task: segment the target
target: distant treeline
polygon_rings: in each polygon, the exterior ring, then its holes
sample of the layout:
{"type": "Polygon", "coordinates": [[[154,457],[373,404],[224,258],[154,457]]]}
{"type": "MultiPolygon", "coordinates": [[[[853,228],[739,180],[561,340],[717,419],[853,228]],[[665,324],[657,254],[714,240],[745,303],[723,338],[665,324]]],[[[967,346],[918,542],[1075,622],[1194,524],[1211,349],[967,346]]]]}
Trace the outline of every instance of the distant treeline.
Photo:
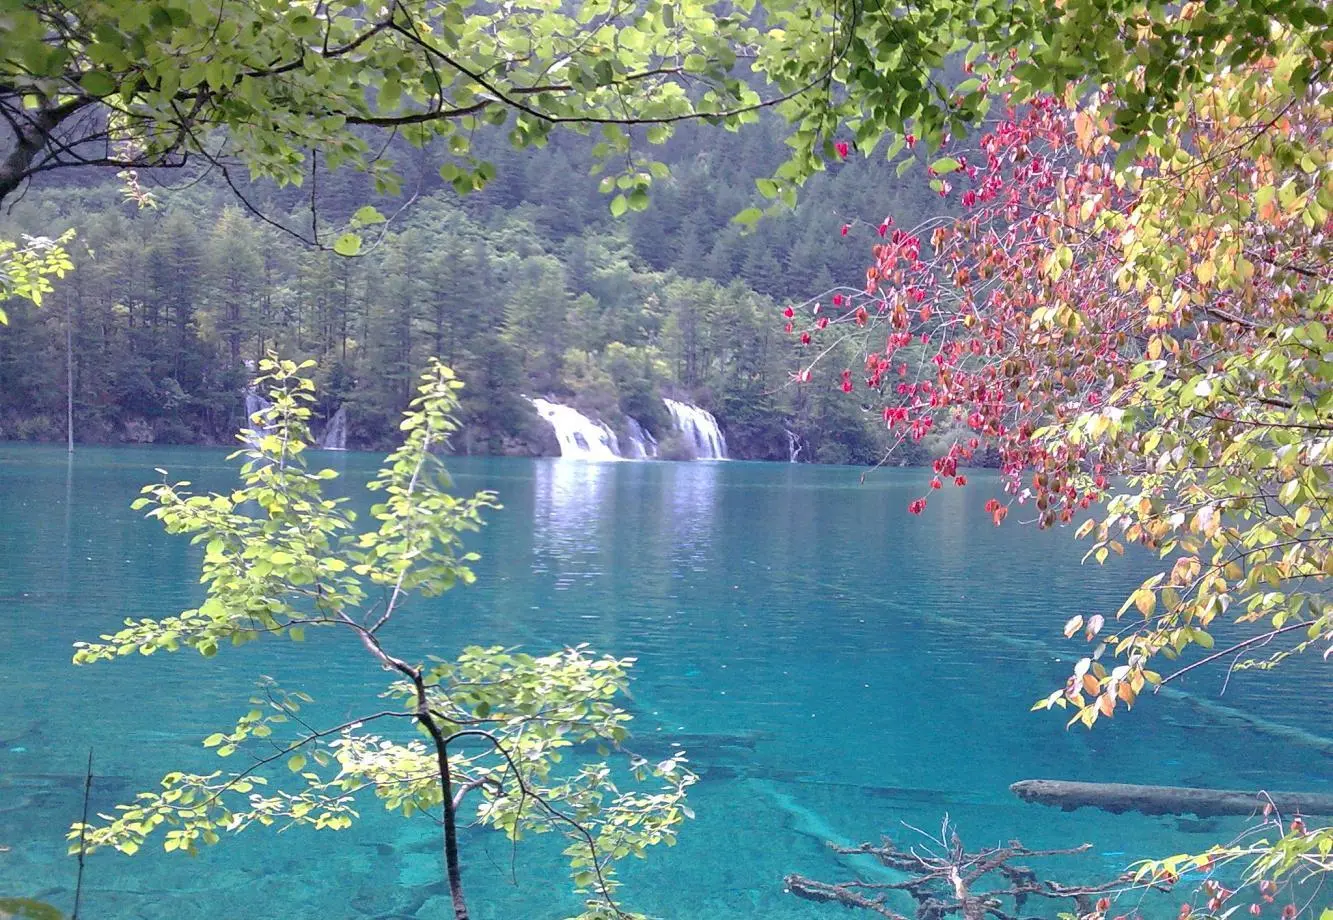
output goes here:
{"type": "MultiPolygon", "coordinates": [[[[786,460],[792,431],[804,446],[801,460],[862,463],[880,459],[886,443],[879,416],[829,382],[795,388],[788,383],[802,356],[783,331],[782,306],[863,278],[872,226],[890,212],[903,222],[932,212],[939,204],[916,174],[901,179],[883,162],[854,157],[810,183],[798,209],[743,233],[730,217],[760,202],[753,182],[781,159],[783,146],[777,124],[766,122],[738,135],[685,130],[664,151],[673,174],[656,185],[651,208],[613,219],[577,138],[537,151],[493,150],[498,175],[484,191],[461,197],[435,176],[415,177],[417,199],[364,255],[350,259],[314,249],[261,219],[215,181],[155,193],[157,207],[141,210],[125,200],[119,179],[85,174],[75,182],[33,190],[7,217],[3,233],[79,231],[73,250],[77,267],[40,309],[13,309],[11,326],[0,331],[0,439],[60,440],[65,432],[66,332],[72,345],[76,438],[90,442],[228,443],[243,420],[243,387],[253,362],[271,347],[287,356],[317,359],[322,417],[346,405],[349,447],[381,448],[389,443],[426,355],[441,355],[465,380],[462,452],[552,453],[551,433],[522,396],[548,395],[615,424],[626,413],[662,438],[671,430],[662,395],[695,401],[718,416],[733,457],[786,460]]],[[[254,211],[301,232],[310,232],[308,189],[247,188],[254,211]]],[[[331,225],[373,199],[359,177],[321,176],[317,204],[331,225]]],[[[915,450],[900,457],[910,463],[926,456],[915,450]]],[[[857,366],[852,353],[829,359],[857,366]]],[[[398,202],[377,202],[389,214],[398,202]]]]}

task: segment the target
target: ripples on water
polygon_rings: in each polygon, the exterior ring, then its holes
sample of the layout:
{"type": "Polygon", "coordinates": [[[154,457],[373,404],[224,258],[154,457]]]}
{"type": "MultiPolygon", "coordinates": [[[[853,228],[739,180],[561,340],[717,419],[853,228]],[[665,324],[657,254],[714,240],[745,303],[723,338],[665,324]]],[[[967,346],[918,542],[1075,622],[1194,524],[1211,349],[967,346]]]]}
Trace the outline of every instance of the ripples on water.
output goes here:
{"type": "MultiPolygon", "coordinates": [[[[1090,733],[1064,730],[1060,717],[1027,712],[1033,700],[1060,682],[1081,645],[1058,638],[1067,616],[1113,608],[1147,570],[1145,559],[1083,567],[1069,533],[991,527],[980,510],[996,481],[976,473],[969,488],[936,493],[921,519],[904,511],[928,479],[919,471],[884,471],[860,486],[858,469],[743,463],[688,464],[456,459],[451,464],[459,490],[497,489],[505,506],[471,543],[483,554],[478,585],[415,606],[387,638],[405,653],[450,653],[469,643],[521,644],[534,652],[579,642],[638,659],[633,699],[637,747],[652,755],[683,743],[702,777],[680,842],[625,870],[631,907],[680,920],[791,920],[842,915],[782,893],[781,877],[792,871],[831,880],[849,873],[822,844],[904,834],[903,823],[935,829],[946,811],[972,846],[1019,837],[1033,847],[1094,843],[1085,873],[1115,872],[1133,855],[1198,848],[1234,833],[1240,823],[1057,812],[1016,802],[1007,784],[1033,777],[1330,791],[1329,753],[1237,717],[1256,714],[1312,736],[1327,732],[1326,714],[1307,701],[1329,698],[1329,672],[1304,662],[1279,675],[1240,674],[1216,707],[1161,698],[1090,733]]],[[[198,601],[197,552],[127,509],[136,491],[161,466],[203,488],[225,488],[234,480],[221,451],[186,449],[81,450],[69,467],[62,450],[0,447],[0,848],[0,892],[42,896],[68,907],[75,866],[63,853],[62,831],[78,814],[84,757],[92,746],[98,767],[93,807],[105,810],[174,768],[214,768],[198,739],[234,719],[260,672],[315,694],[329,723],[358,711],[384,681],[352,644],[328,635],[302,645],[271,643],[226,650],[215,659],[162,655],[78,670],[69,664],[71,642],[112,629],[123,616],[165,616],[198,601]]],[[[88,862],[87,917],[446,917],[433,826],[384,816],[368,801],[361,824],[343,834],[250,832],[193,860],[146,851],[132,859],[100,853],[88,862]]],[[[465,877],[478,918],[559,918],[572,910],[547,841],[523,842],[516,854],[494,833],[467,833],[465,877]]],[[[355,482],[365,481],[377,457],[322,455],[355,482]]],[[[1221,680],[1212,673],[1185,689],[1214,701],[1221,680]]]]}

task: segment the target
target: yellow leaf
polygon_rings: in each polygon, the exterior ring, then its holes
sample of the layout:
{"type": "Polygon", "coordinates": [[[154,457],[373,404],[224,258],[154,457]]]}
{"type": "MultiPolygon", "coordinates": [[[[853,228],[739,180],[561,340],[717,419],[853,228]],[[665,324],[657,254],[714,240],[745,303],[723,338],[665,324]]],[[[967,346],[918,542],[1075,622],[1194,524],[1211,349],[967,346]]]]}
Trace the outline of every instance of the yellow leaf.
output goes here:
{"type": "Polygon", "coordinates": [[[1134,592],[1132,596],[1136,607],[1144,617],[1150,617],[1156,605],[1156,598],[1153,592],[1146,589],[1140,588],[1134,592]]]}
{"type": "Polygon", "coordinates": [[[1080,149],[1086,150],[1092,139],[1095,126],[1093,118],[1085,112],[1081,112],[1076,115],[1074,123],[1077,142],[1080,149]]]}

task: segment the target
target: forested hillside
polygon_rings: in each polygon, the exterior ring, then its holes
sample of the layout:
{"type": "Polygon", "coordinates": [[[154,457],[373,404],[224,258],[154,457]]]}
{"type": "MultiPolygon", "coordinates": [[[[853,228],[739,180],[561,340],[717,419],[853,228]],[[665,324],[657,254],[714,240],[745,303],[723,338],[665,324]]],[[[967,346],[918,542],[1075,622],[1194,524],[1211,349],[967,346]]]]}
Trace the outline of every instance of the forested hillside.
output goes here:
{"type": "Polygon", "coordinates": [[[411,206],[375,197],[359,176],[322,175],[313,195],[321,221],[335,224],[369,201],[393,217],[382,239],[353,259],[311,247],[311,189],[248,185],[241,200],[215,176],[192,186],[180,177],[140,176],[156,204],[144,209],[125,197],[123,181],[103,172],[68,176],[19,202],[5,218],[5,234],[78,231],[72,251],[78,267],[40,310],[19,308],[0,341],[0,438],[54,441],[65,437],[67,332],[72,356],[75,436],[85,442],[226,443],[242,420],[247,369],[268,349],[317,360],[323,418],[345,404],[349,446],[379,448],[388,443],[427,355],[441,355],[465,379],[463,452],[555,454],[555,438],[523,395],[554,397],[624,432],[626,414],[641,422],[674,455],[664,394],[696,403],[716,414],[734,457],[787,460],[795,444],[803,461],[862,462],[877,460],[883,447],[882,423],[837,389],[789,386],[802,355],[783,329],[783,306],[862,278],[875,225],[890,212],[902,221],[940,208],[918,174],[901,178],[881,160],[853,156],[812,180],[798,208],[745,231],[730,218],[761,200],[753,180],[770,173],[784,156],[783,127],[775,118],[734,134],[684,129],[663,148],[672,176],[655,184],[652,206],[614,218],[583,138],[560,138],[544,149],[515,152],[499,144],[485,152],[497,175],[482,191],[460,196],[433,171],[406,177],[411,206]]]}

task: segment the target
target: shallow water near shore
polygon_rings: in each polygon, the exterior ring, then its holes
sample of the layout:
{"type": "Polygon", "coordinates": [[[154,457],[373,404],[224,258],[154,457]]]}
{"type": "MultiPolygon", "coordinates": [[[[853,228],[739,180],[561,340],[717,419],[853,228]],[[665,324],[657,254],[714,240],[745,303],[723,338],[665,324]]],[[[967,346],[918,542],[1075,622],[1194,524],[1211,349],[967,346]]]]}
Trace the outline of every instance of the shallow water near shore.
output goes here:
{"type": "MultiPolygon", "coordinates": [[[[1333,792],[1327,707],[1333,676],[1311,660],[1273,674],[1238,673],[1222,694],[1219,673],[1192,675],[1181,696],[1158,697],[1088,733],[1049,713],[1029,713],[1032,701],[1060,684],[1085,645],[1060,638],[1060,626],[1074,613],[1110,612],[1151,568],[1143,557],[1085,566],[1071,532],[992,526],[980,508],[999,486],[991,473],[969,473],[970,486],[933,493],[925,516],[908,516],[906,503],[927,489],[928,472],[860,469],[752,463],[634,463],[458,458],[449,461],[459,491],[494,488],[505,505],[470,542],[482,554],[477,585],[413,604],[385,638],[401,656],[451,655],[470,643],[520,645],[534,653],[577,643],[635,658],[633,747],[651,756],[684,748],[701,776],[679,844],[624,867],[626,905],[657,917],[703,920],[838,918],[842,911],[785,894],[782,876],[794,872],[833,882],[872,869],[825,846],[937,831],[946,813],[973,848],[1018,838],[1033,848],[1094,844],[1087,855],[1057,863],[1066,877],[1105,878],[1136,857],[1204,848],[1241,830],[1244,819],[1182,819],[1056,811],[1018,802],[1008,784],[1038,778],[1333,792]]],[[[211,661],[186,652],[75,669],[70,644],[113,629],[124,617],[166,616],[199,601],[198,551],[128,508],[158,466],[204,490],[229,488],[236,474],[220,449],[168,448],[62,450],[0,444],[0,895],[38,897],[70,909],[76,868],[62,838],[81,808],[85,757],[94,750],[93,810],[106,811],[171,770],[219,767],[199,741],[239,715],[260,673],[315,696],[314,714],[333,725],[354,714],[384,685],[384,676],[353,643],[331,634],[224,650],[211,661]]],[[[133,858],[102,852],[88,859],[82,908],[86,918],[448,917],[434,824],[389,816],[367,798],[360,822],[344,833],[252,830],[190,859],[149,847],[133,858]]],[[[475,918],[556,918],[577,912],[552,840],[523,841],[516,850],[494,832],[470,829],[463,836],[466,881],[475,918]]],[[[345,474],[338,487],[353,492],[380,460],[371,454],[312,454],[345,474]]]]}

